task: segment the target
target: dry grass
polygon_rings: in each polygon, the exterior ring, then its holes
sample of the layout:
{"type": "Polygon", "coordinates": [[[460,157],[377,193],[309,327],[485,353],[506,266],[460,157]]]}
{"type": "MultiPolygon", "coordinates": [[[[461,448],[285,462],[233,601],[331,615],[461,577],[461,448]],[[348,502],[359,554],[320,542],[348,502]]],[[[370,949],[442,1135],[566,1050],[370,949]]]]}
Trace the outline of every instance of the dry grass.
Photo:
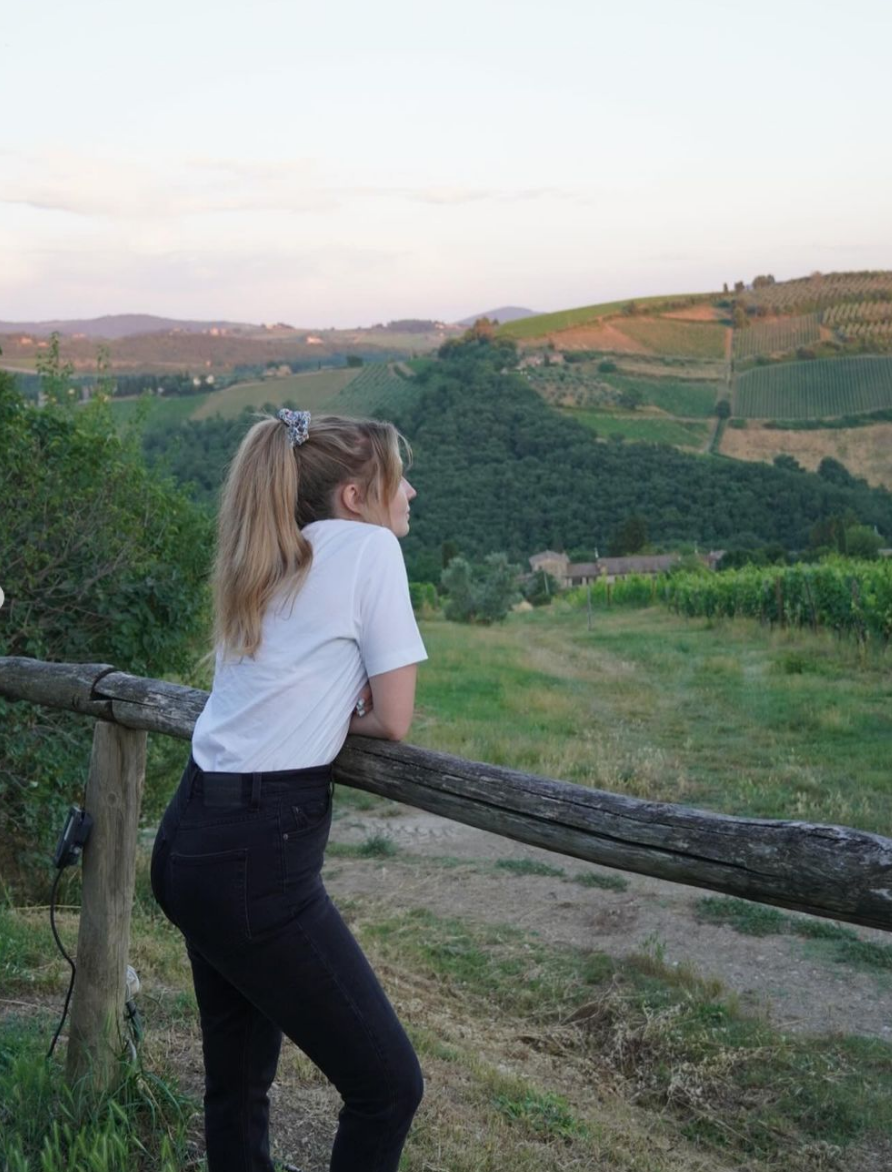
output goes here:
{"type": "Polygon", "coordinates": [[[892,488],[892,423],[877,423],[866,427],[845,429],[785,430],[768,429],[752,420],[745,429],[725,428],[721,444],[721,454],[737,459],[770,463],[779,454],[792,455],[806,470],[815,471],[823,458],[829,456],[841,462],[853,475],[867,479],[870,484],[892,488]]]}
{"type": "MultiPolygon", "coordinates": [[[[559,350],[589,350],[626,353],[639,353],[646,354],[650,352],[646,345],[630,337],[614,324],[606,322],[600,325],[580,326],[549,334],[545,340],[553,342],[559,350]]],[[[540,345],[543,339],[537,339],[540,345]]]]}

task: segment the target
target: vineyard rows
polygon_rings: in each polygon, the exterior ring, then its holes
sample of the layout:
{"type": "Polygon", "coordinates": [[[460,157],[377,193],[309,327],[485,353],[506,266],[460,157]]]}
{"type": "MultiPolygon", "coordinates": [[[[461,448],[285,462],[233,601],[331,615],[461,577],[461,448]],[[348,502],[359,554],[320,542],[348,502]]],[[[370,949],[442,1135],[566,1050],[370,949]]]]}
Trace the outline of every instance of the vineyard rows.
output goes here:
{"type": "Polygon", "coordinates": [[[892,321],[879,322],[856,322],[840,327],[838,332],[844,340],[864,338],[892,338],[892,321]]]}
{"type": "Polygon", "coordinates": [[[837,559],[826,563],[785,567],[751,567],[707,575],[682,573],[668,577],[662,591],[663,598],[676,612],[693,617],[748,617],[784,625],[822,627],[864,639],[871,637],[888,641],[892,636],[892,558],[875,562],[860,562],[837,559]]]}
{"type": "Polygon", "coordinates": [[[788,363],[756,368],[735,376],[732,413],[744,418],[781,419],[805,419],[831,417],[892,407],[892,358],[879,356],[860,357],[788,363]]]}
{"type": "Polygon", "coordinates": [[[366,364],[331,403],[331,410],[347,413],[354,412],[372,415],[383,408],[396,408],[412,397],[414,391],[412,380],[401,376],[394,371],[389,363],[366,364]]]}
{"type": "Polygon", "coordinates": [[[828,326],[835,327],[842,326],[856,322],[879,322],[892,321],[892,302],[867,302],[862,301],[836,304],[827,309],[823,316],[823,323],[828,326]]]}
{"type": "Polygon", "coordinates": [[[788,311],[800,305],[831,305],[842,300],[853,300],[892,293],[892,272],[867,272],[862,273],[830,274],[779,283],[746,292],[745,298],[750,304],[765,305],[779,312],[788,311]]]}
{"type": "Polygon", "coordinates": [[[818,342],[820,338],[819,316],[816,312],[806,315],[765,322],[755,321],[747,328],[733,331],[733,358],[738,359],[752,358],[757,356],[788,352],[818,342]]]}
{"type": "MultiPolygon", "coordinates": [[[[591,598],[594,605],[647,606],[663,603],[686,617],[746,617],[783,625],[821,627],[864,639],[873,638],[887,642],[892,636],[892,558],[868,563],[838,558],[817,564],[745,568],[706,574],[683,572],[661,576],[629,575],[610,584],[598,579],[591,587],[591,598]]],[[[586,606],[588,588],[580,587],[563,595],[571,605],[586,606]]]]}

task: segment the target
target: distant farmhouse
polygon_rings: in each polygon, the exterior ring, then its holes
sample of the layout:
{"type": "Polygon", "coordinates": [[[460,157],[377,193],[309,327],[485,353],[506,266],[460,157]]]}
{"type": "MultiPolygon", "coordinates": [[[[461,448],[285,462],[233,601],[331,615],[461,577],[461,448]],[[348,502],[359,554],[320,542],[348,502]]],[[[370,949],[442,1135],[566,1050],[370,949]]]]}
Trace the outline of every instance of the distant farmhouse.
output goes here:
{"type": "MultiPolygon", "coordinates": [[[[610,584],[617,579],[631,574],[656,575],[667,572],[680,560],[680,554],[644,555],[600,558],[593,562],[571,563],[566,554],[546,549],[529,557],[532,574],[543,569],[554,578],[562,588],[589,584],[600,578],[610,584]]],[[[696,555],[711,571],[716,568],[725,550],[696,555]]]]}

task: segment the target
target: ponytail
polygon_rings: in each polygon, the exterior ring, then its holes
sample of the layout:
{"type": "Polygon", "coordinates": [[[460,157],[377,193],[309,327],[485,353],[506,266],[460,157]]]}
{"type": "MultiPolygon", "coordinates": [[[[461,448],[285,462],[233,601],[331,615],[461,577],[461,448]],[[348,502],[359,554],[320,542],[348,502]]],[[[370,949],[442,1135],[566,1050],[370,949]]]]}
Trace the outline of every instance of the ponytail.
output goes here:
{"type": "Polygon", "coordinates": [[[402,477],[401,445],[411,460],[411,449],[397,430],[388,422],[319,415],[311,420],[307,441],[292,448],[287,427],[277,418],[265,415],[247,432],[230,466],[222,492],[218,521],[217,548],[213,574],[214,644],[226,654],[251,657],[261,645],[263,614],[274,595],[283,587],[292,599],[306,580],[312,561],[312,547],[301,531],[305,524],[333,517],[336,488],[350,480],[361,487],[369,520],[382,524],[402,477]]]}

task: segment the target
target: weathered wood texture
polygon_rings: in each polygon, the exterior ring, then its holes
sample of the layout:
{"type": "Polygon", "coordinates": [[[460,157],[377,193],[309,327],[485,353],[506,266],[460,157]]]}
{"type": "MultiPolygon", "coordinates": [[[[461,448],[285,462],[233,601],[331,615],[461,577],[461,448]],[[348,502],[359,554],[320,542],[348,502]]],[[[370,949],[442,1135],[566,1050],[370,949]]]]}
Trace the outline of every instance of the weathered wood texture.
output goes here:
{"type": "Polygon", "coordinates": [[[71,1083],[88,1075],[95,1090],[107,1089],[119,1071],[124,1045],[122,1032],[139,814],[145,771],[147,733],[99,721],[95,728],[85,807],[93,818],[93,827],[83,853],[83,891],[76,960],[77,970],[71,1014],[67,1060],[67,1077],[71,1083]]]}
{"type": "Polygon", "coordinates": [[[161,732],[184,739],[190,739],[193,727],[207,700],[207,692],[163,681],[133,676],[104,664],[56,664],[20,657],[0,658],[0,696],[75,711],[129,727],[161,732]]]}
{"type": "Polygon", "coordinates": [[[334,779],[507,837],[600,864],[818,915],[892,931],[892,840],[854,829],[801,822],[732,817],[672,804],[644,801],[429,751],[352,736],[334,763],[334,779]]]}
{"type": "Polygon", "coordinates": [[[102,676],[115,670],[114,666],[103,664],[83,664],[51,663],[23,657],[0,657],[0,695],[11,700],[20,700],[73,711],[106,719],[113,719],[110,704],[95,698],[92,689],[102,676]]]}
{"type": "MultiPolygon", "coordinates": [[[[604,865],[836,919],[892,931],[892,841],[860,830],[807,823],[731,817],[664,803],[652,803],[399,744],[352,736],[334,764],[335,780],[508,837],[604,865]]],[[[86,703],[108,705],[102,716],[132,727],[161,731],[187,740],[207,697],[204,692],[112,671],[104,665],[68,665],[81,690],[64,678],[64,665],[21,666],[35,661],[0,660],[0,692],[80,711],[86,703]],[[58,688],[51,687],[41,669],[53,667],[58,688]],[[90,669],[98,673],[88,684],[90,669]]]]}

